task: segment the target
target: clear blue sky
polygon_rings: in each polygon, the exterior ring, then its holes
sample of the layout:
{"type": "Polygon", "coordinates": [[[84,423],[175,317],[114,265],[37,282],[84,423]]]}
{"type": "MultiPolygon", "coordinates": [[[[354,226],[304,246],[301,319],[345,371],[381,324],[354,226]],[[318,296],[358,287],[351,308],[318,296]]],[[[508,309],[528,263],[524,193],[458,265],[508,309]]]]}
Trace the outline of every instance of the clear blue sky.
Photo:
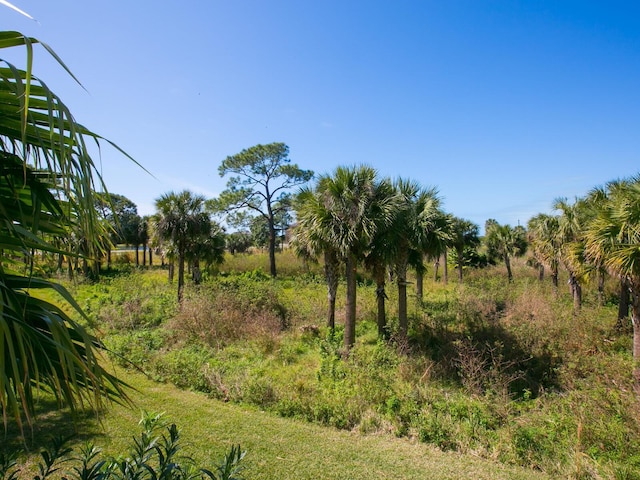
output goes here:
{"type": "MultiPolygon", "coordinates": [[[[227,182],[217,174],[222,159],[259,143],[286,142],[293,162],[319,173],[330,173],[337,165],[370,164],[384,176],[411,178],[438,189],[447,211],[482,225],[489,218],[514,225],[540,212],[550,212],[554,198],[581,196],[603,182],[640,173],[640,1],[496,0],[381,1],[367,0],[280,0],[136,1],[12,0],[38,20],[34,22],[0,6],[0,29],[21,31],[51,45],[88,90],[81,89],[42,50],[37,53],[33,71],[63,98],[79,122],[120,145],[156,177],[151,177],[109,147],[103,149],[100,161],[109,190],[134,200],[141,214],[153,213],[153,200],[166,191],[188,189],[212,198],[221,192],[227,182]]],[[[22,50],[3,56],[22,66],[22,50]]]]}

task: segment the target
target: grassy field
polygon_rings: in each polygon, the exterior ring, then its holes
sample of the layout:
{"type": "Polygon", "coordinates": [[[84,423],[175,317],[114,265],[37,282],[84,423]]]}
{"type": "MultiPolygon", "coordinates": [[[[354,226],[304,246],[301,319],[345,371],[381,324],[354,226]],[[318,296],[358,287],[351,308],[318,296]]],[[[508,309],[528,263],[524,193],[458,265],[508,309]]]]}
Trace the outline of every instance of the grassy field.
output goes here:
{"type": "MultiPolygon", "coordinates": [[[[202,466],[212,465],[230,445],[238,443],[248,452],[245,458],[247,479],[261,480],[342,479],[364,480],[379,479],[416,479],[435,480],[468,478],[493,480],[500,479],[538,479],[549,478],[541,473],[468,455],[446,453],[427,445],[383,435],[368,436],[274,416],[257,409],[220,402],[197,393],[177,389],[170,385],[156,383],[139,374],[120,372],[138,391],[133,393],[134,408],[112,406],[103,415],[100,424],[91,415],[78,424],[82,432],[71,444],[77,447],[90,438],[109,455],[117,455],[126,452],[132,436],[137,435],[141,409],[151,412],[163,412],[166,419],[177,424],[182,433],[183,452],[191,456],[202,466]]],[[[34,433],[41,441],[55,432],[69,431],[68,417],[57,417],[53,414],[46,422],[38,424],[34,433]]],[[[37,457],[31,456],[27,464],[28,469],[19,478],[32,478],[37,457]]]]}

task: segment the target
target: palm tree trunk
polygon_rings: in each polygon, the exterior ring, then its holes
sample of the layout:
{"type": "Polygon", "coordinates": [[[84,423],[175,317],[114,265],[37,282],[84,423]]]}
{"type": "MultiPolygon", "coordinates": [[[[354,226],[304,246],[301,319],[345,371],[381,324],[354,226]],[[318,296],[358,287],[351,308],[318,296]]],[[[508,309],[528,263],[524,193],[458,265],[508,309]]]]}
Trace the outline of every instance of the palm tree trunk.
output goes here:
{"type": "Polygon", "coordinates": [[[386,296],[385,289],[386,280],[385,277],[385,264],[381,263],[375,266],[374,275],[376,283],[377,311],[377,318],[378,336],[381,338],[387,338],[388,334],[387,327],[385,305],[386,296]]]}
{"type": "Polygon", "coordinates": [[[199,258],[194,258],[193,262],[192,273],[192,278],[195,285],[200,285],[202,279],[202,275],[199,263],[199,258]]]}
{"type": "Polygon", "coordinates": [[[540,282],[543,282],[544,280],[545,268],[543,264],[541,262],[538,267],[538,278],[540,282]]]}
{"type": "Polygon", "coordinates": [[[338,284],[338,262],[335,256],[325,251],[324,257],[325,261],[324,270],[325,268],[325,277],[327,284],[328,310],[327,325],[332,333],[335,331],[335,318],[336,300],[338,284]]]}
{"type": "Polygon", "coordinates": [[[456,252],[457,259],[458,281],[461,284],[463,281],[463,249],[457,249],[456,252]]]}
{"type": "Polygon", "coordinates": [[[356,286],[356,268],[357,263],[354,255],[349,253],[347,257],[346,268],[347,292],[345,319],[344,339],[345,353],[348,354],[355,341],[356,301],[356,286]]]}
{"type": "Polygon", "coordinates": [[[434,263],[434,282],[438,282],[439,278],[438,277],[438,272],[440,264],[440,257],[437,257],[434,263]]]}
{"type": "Polygon", "coordinates": [[[135,246],[135,263],[137,267],[140,265],[139,260],[139,246],[137,243],[135,246]]]}
{"type": "Polygon", "coordinates": [[[178,264],[178,303],[182,302],[183,295],[184,281],[185,258],[183,253],[179,253],[178,264]]]}
{"type": "Polygon", "coordinates": [[[510,284],[513,280],[512,272],[510,263],[510,259],[508,254],[504,254],[503,257],[507,271],[508,279],[508,280],[510,284]]]}
{"type": "Polygon", "coordinates": [[[581,286],[579,282],[574,274],[570,272],[569,279],[570,286],[570,290],[572,294],[574,307],[574,313],[579,312],[581,308],[582,298],[582,293],[581,286]]]}
{"type": "Polygon", "coordinates": [[[558,270],[557,266],[553,266],[552,269],[552,273],[551,275],[554,292],[557,296],[558,290],[559,281],[558,278],[558,270]]]}
{"type": "Polygon", "coordinates": [[[605,271],[601,268],[598,273],[598,305],[603,307],[604,303],[604,297],[605,275],[605,271]]]}
{"type": "Polygon", "coordinates": [[[148,253],[149,263],[149,267],[152,267],[153,265],[153,254],[152,256],[153,249],[150,247],[149,246],[148,253]]]}
{"type": "Polygon", "coordinates": [[[423,299],[423,280],[424,276],[422,268],[418,268],[417,270],[416,268],[416,294],[418,302],[422,303],[423,299]]]}
{"type": "Polygon", "coordinates": [[[62,272],[62,269],[64,261],[64,256],[62,253],[58,254],[57,272],[60,273],[62,272]]]}
{"type": "Polygon", "coordinates": [[[448,283],[448,268],[447,255],[447,251],[446,246],[443,252],[443,281],[446,286],[448,283]]]}
{"type": "Polygon", "coordinates": [[[406,279],[407,263],[406,259],[400,259],[397,264],[396,271],[397,278],[396,279],[398,291],[398,318],[399,322],[398,337],[398,342],[402,349],[402,347],[406,346],[408,337],[408,326],[407,303],[407,283],[406,279]]]}
{"type": "Polygon", "coordinates": [[[630,298],[629,287],[628,282],[625,277],[621,277],[620,282],[620,291],[617,322],[616,323],[616,328],[620,330],[623,328],[623,321],[629,317],[629,310],[630,298]]]}

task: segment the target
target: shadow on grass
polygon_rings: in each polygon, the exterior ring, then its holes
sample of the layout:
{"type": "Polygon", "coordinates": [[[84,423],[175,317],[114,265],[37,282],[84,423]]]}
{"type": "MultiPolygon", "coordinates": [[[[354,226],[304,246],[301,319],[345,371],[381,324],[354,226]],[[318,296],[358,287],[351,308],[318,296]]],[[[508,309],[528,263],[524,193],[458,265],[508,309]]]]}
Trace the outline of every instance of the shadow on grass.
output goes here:
{"type": "Polygon", "coordinates": [[[39,400],[36,414],[31,427],[24,421],[22,433],[16,421],[10,417],[4,430],[0,444],[0,454],[6,454],[24,451],[31,452],[36,452],[51,446],[52,438],[73,438],[74,443],[83,443],[90,440],[94,440],[103,435],[99,418],[99,413],[94,410],[72,412],[68,409],[59,410],[56,401],[48,398],[47,400],[39,400]]]}

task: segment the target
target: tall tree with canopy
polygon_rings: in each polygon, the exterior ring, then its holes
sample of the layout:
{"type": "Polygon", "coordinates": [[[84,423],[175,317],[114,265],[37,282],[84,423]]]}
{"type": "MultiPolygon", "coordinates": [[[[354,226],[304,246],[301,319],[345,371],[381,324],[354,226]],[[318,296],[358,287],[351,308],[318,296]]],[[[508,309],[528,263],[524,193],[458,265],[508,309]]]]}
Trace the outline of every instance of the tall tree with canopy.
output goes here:
{"type": "MultiPolygon", "coordinates": [[[[38,277],[34,272],[32,260],[35,251],[61,253],[70,258],[76,254],[66,247],[69,231],[81,232],[84,239],[84,255],[97,259],[102,252],[105,231],[95,208],[95,186],[105,189],[85,143],[88,139],[99,143],[105,139],[77,123],[61,99],[31,73],[33,49],[40,42],[16,32],[0,32],[0,48],[25,46],[27,54],[26,70],[0,59],[0,218],[0,248],[2,255],[0,266],[0,351],[4,352],[0,362],[0,407],[5,425],[11,415],[22,429],[24,418],[30,424],[34,416],[36,391],[43,390],[51,392],[59,403],[74,410],[85,404],[100,407],[106,398],[125,399],[124,384],[102,366],[99,360],[100,342],[57,305],[32,293],[41,289],[55,293],[72,309],[83,315],[82,311],[69,292],[59,285],[38,277]],[[25,272],[23,258],[28,255],[30,268],[25,272]]],[[[65,68],[61,61],[48,46],[40,44],[65,68]]]]}
{"type": "Polygon", "coordinates": [[[328,220],[329,213],[326,208],[322,197],[317,189],[303,188],[298,194],[294,203],[296,212],[297,222],[293,230],[292,245],[297,256],[308,261],[315,261],[323,256],[325,280],[327,284],[327,297],[328,301],[327,320],[327,325],[333,334],[335,327],[336,298],[339,281],[340,258],[337,251],[330,242],[326,234],[325,226],[328,220]]]}
{"type": "Polygon", "coordinates": [[[297,164],[290,163],[288,146],[283,143],[272,143],[265,145],[259,144],[244,150],[223,160],[218,170],[221,177],[231,174],[227,187],[215,201],[211,201],[210,206],[213,210],[223,211],[240,210],[249,210],[263,217],[268,224],[269,236],[269,250],[270,272],[274,278],[277,273],[275,256],[276,242],[276,218],[291,207],[291,189],[306,183],[313,177],[313,171],[300,169],[297,164]]]}
{"type": "Polygon", "coordinates": [[[580,311],[582,304],[582,283],[586,273],[584,253],[584,240],[585,216],[584,201],[577,200],[571,205],[566,199],[562,198],[555,201],[553,207],[561,212],[559,219],[560,258],[562,263],[569,273],[569,285],[574,304],[574,311],[580,311]]]}
{"type": "Polygon", "coordinates": [[[185,263],[193,237],[208,233],[211,228],[211,221],[209,215],[204,211],[205,201],[203,196],[185,190],[179,193],[171,192],[161,195],[155,202],[157,212],[155,216],[155,232],[163,240],[170,243],[174,249],[178,262],[178,302],[182,301],[183,296],[185,263]]]}
{"type": "Polygon", "coordinates": [[[347,295],[344,337],[345,352],[348,352],[355,342],[356,302],[357,298],[356,283],[357,265],[363,258],[377,232],[392,221],[394,198],[387,195],[385,189],[381,189],[375,169],[367,166],[355,166],[353,167],[338,167],[332,175],[324,175],[319,178],[313,194],[307,198],[309,205],[309,211],[299,210],[298,222],[302,229],[309,228],[313,230],[313,241],[327,256],[324,261],[332,264],[333,260],[338,259],[346,264],[347,295]]]}
{"type": "Polygon", "coordinates": [[[633,327],[633,377],[636,394],[640,394],[640,175],[623,181],[609,183],[607,187],[608,195],[602,199],[603,203],[599,209],[597,216],[588,223],[584,231],[585,253],[587,257],[595,262],[603,264],[612,274],[625,279],[631,295],[631,319],[633,327]]]}
{"type": "Polygon", "coordinates": [[[440,209],[440,200],[435,189],[424,189],[416,182],[399,178],[394,184],[395,191],[399,197],[399,203],[396,208],[392,210],[393,218],[391,227],[393,238],[392,244],[394,269],[398,293],[398,317],[399,321],[398,336],[399,345],[405,345],[407,341],[408,325],[407,298],[407,274],[408,266],[421,263],[424,254],[441,250],[441,245],[449,238],[444,214],[440,209]]]}

